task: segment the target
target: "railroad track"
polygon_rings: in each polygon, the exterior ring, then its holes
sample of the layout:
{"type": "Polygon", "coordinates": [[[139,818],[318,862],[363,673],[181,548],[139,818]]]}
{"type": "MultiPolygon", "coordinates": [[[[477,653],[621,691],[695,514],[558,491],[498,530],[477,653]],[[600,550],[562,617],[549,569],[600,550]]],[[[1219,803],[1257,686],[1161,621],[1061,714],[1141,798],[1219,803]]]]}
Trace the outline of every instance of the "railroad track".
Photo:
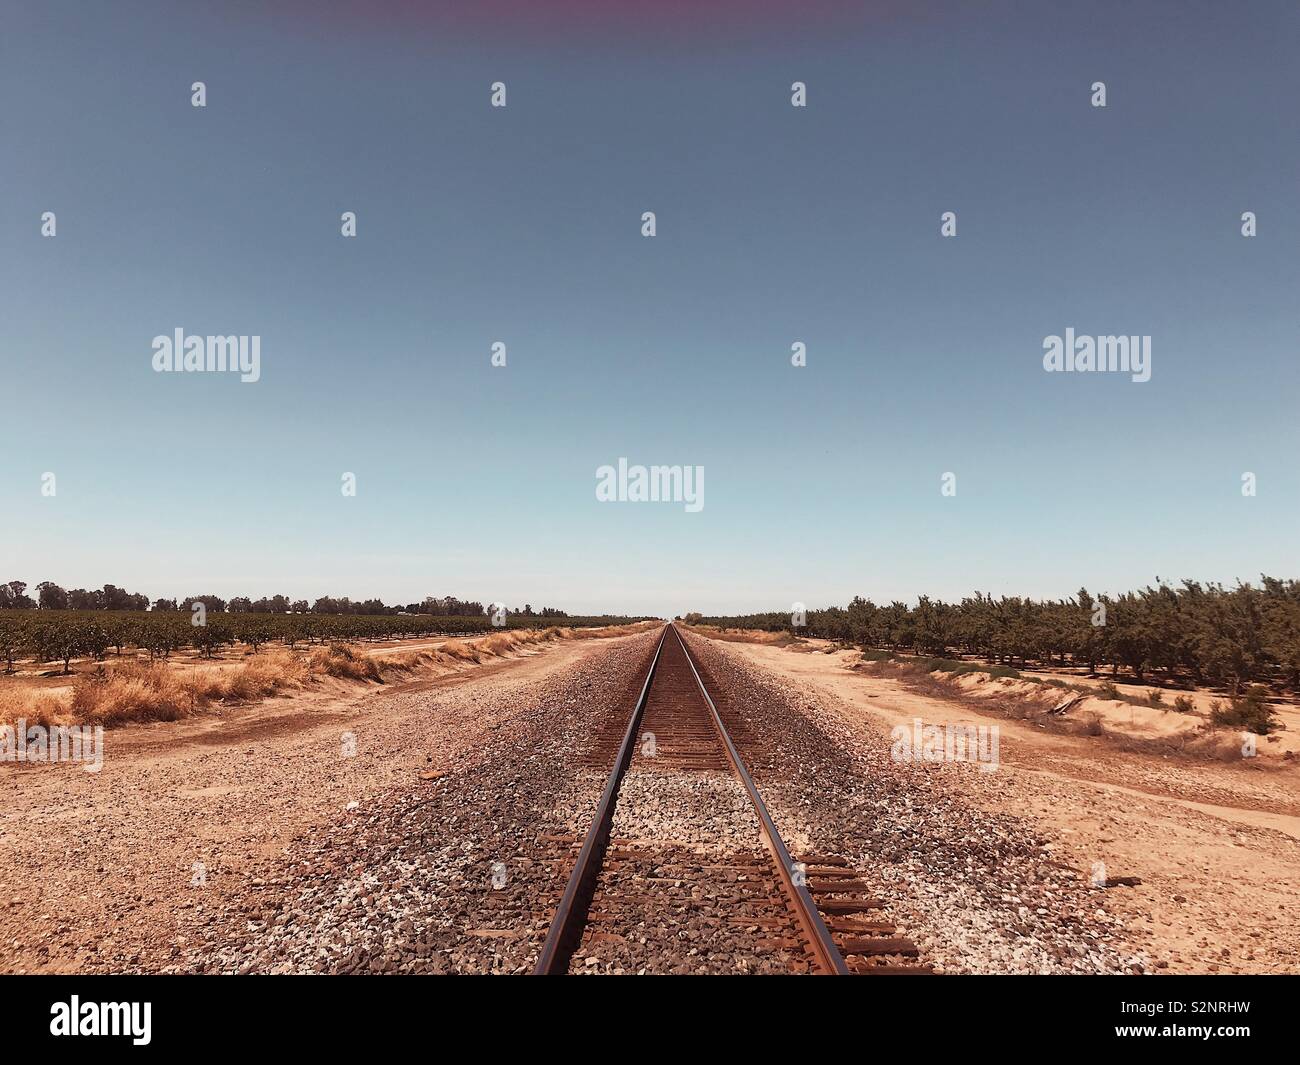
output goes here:
{"type": "Polygon", "coordinates": [[[813,854],[792,855],[775,826],[700,671],[675,625],[665,625],[627,722],[595,749],[595,758],[611,768],[590,829],[582,840],[534,971],[542,975],[586,971],[574,954],[591,961],[606,945],[632,956],[640,971],[691,971],[703,925],[711,942],[755,965],[752,971],[830,974],[930,972],[916,963],[917,947],[879,917],[883,906],[843,856],[813,854]],[[708,812],[678,826],[683,838],[622,838],[612,835],[621,798],[632,807],[642,798],[629,781],[644,785],[648,779],[671,794],[716,796],[719,807],[741,808],[751,814],[754,831],[741,841],[711,842],[708,812]]]}

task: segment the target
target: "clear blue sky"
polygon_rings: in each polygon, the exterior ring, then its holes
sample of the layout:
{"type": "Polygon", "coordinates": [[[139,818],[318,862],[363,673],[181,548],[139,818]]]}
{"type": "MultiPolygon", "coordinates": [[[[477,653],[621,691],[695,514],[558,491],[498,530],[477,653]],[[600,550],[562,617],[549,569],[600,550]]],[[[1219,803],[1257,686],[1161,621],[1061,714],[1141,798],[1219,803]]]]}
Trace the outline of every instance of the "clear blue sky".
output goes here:
{"type": "Polygon", "coordinates": [[[730,611],[983,590],[1044,596],[1133,587],[1160,577],[1297,576],[1300,275],[1300,9],[1293,3],[688,5],[488,4],[472,15],[402,3],[280,6],[4,3],[0,61],[0,349],[6,403],[0,423],[0,579],[122,586],[151,595],[330,594],[407,601],[435,593],[615,612],[730,611]],[[1153,336],[1153,380],[1043,373],[1042,339],[1066,329],[1153,336]],[[262,381],[151,371],[151,338],[175,330],[262,336],[262,381]],[[594,470],[618,460],[705,466],[705,509],[596,502],[594,470]],[[791,81],[808,83],[809,107],[790,107],[791,81]],[[508,83],[508,108],[488,107],[494,80],[508,83]],[[358,238],[338,235],[344,210],[358,212],[358,238]],[[938,236],[944,210],[958,212],[958,237],[938,236]],[[508,344],[508,368],[488,365],[493,340],[508,344]],[[808,343],[808,367],[789,366],[792,341],[808,343]],[[58,237],[40,237],[41,212],[57,212],[58,237]],[[189,106],[194,80],[207,82],[208,108],[189,106]],[[639,236],[644,210],[657,212],[658,237],[639,236]],[[1241,472],[1258,475],[1258,497],[1241,498],[1241,472]],[[1257,212],[1259,236],[1239,235],[1244,210],[1257,212]],[[1095,80],[1107,82],[1108,107],[1088,105],[1095,80]],[[357,473],[358,497],[340,495],[342,472],[357,473]],[[958,496],[940,497],[943,472],[958,474],[958,496]],[[44,471],[57,473],[57,497],[40,496],[44,471]]]}

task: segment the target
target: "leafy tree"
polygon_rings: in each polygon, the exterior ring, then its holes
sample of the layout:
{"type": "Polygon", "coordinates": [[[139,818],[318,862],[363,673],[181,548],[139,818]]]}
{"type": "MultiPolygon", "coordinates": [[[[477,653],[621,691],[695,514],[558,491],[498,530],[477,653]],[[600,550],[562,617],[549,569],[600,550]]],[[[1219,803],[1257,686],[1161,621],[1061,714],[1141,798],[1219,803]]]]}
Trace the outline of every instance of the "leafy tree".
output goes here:
{"type": "Polygon", "coordinates": [[[75,610],[97,610],[104,609],[103,593],[97,590],[75,589],[69,592],[69,608],[75,610]]]}
{"type": "Polygon", "coordinates": [[[63,610],[68,609],[69,601],[67,593],[64,589],[48,580],[37,585],[39,608],[45,610],[63,610]]]}
{"type": "Polygon", "coordinates": [[[180,610],[191,614],[194,603],[202,603],[208,613],[220,613],[225,611],[227,605],[226,600],[218,596],[209,594],[189,597],[183,600],[180,605],[180,610]]]}
{"type": "Polygon", "coordinates": [[[24,594],[28,584],[22,581],[14,580],[4,586],[5,594],[0,600],[0,608],[17,609],[33,609],[36,605],[32,599],[24,594]]]}

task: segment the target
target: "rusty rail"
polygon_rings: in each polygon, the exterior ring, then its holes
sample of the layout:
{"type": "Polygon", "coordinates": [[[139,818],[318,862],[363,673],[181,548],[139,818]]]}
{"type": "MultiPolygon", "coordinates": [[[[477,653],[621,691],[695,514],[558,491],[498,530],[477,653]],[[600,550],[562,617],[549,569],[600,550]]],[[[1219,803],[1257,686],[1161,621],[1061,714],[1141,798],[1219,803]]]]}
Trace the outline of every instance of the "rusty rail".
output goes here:
{"type": "Polygon", "coordinates": [[[632,756],[638,728],[667,634],[669,626],[665,626],[654,654],[638,699],[630,719],[596,813],[553,919],[533,975],[555,975],[567,973],[571,956],[581,938],[587,912],[608,843],[620,784],[632,756]]]}
{"type": "Polygon", "coordinates": [[[721,719],[719,712],[703,681],[683,638],[673,624],[672,631],[679,642],[701,693],[708,706],[714,723],[733,769],[743,784],[760,822],[763,839],[778,869],[782,885],[796,917],[804,931],[818,968],[826,975],[848,975],[850,971],[836,946],[811,894],[801,878],[795,874],[795,865],[754,783],[721,719]]]}
{"type": "Polygon", "coordinates": [[[633,755],[638,730],[663,649],[670,632],[679,643],[710,715],[731,767],[744,786],[758,818],[763,840],[776,866],[784,894],[804,934],[816,968],[823,974],[845,975],[850,972],[820,914],[813,897],[795,871],[795,865],[724,724],[683,639],[674,624],[664,627],[594,818],[555,913],[533,974],[538,975],[566,974],[574,951],[580,943],[592,897],[608,845],[620,785],[633,755]]]}

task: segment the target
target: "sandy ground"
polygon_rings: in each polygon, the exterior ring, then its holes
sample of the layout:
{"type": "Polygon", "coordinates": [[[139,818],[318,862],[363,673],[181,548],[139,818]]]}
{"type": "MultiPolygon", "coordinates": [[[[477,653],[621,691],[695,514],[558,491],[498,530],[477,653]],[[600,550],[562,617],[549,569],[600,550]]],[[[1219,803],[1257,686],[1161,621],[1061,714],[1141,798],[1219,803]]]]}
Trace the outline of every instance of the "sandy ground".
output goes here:
{"type": "MultiPolygon", "coordinates": [[[[74,765],[0,765],[0,972],[139,971],[527,971],[568,859],[548,841],[580,830],[601,781],[572,755],[597,734],[601,717],[633,699],[637,667],[655,637],[645,633],[616,639],[558,641],[452,674],[381,686],[329,681],[264,704],[223,708],[180,722],[110,730],[102,772],[90,775],[74,765]],[[487,879],[488,857],[508,865],[509,883],[500,891],[487,879]]],[[[1300,790],[1296,768],[1277,759],[1223,763],[1121,751],[1104,738],[1053,733],[1021,720],[982,717],[958,700],[912,691],[895,675],[855,671],[856,652],[807,653],[764,644],[718,644],[756,670],[754,684],[732,674],[761,780],[773,782],[774,816],[833,835],[816,812],[830,801],[828,765],[855,746],[887,781],[864,789],[849,774],[832,805],[844,834],[871,848],[903,847],[886,871],[919,854],[928,866],[963,865],[970,834],[991,831],[1007,856],[1020,841],[1035,854],[1021,869],[1051,877],[1052,857],[1071,870],[1142,882],[1092,891],[1087,918],[1104,924],[1107,953],[1144,959],[1139,969],[1174,972],[1300,972],[1300,934],[1289,918],[1300,883],[1300,790]],[[996,772],[944,762],[894,768],[888,757],[891,726],[927,723],[997,724],[1001,738],[996,772]],[[799,698],[769,704],[760,676],[776,679],[799,698]],[[813,709],[835,728],[808,727],[813,709]]],[[[980,963],[981,942],[958,945],[956,970],[1003,971],[1013,938],[980,963]]],[[[979,874],[992,913],[1005,899],[1008,858],[979,874]]]]}
{"type": "Polygon", "coordinates": [[[611,640],[559,641],[447,676],[380,687],[325,680],[307,692],[254,705],[216,710],[182,722],[129,726],[106,733],[103,769],[95,775],[73,765],[2,765],[0,773],[0,972],[155,970],[176,963],[191,948],[190,931],[247,884],[280,877],[292,840],[331,829],[385,790],[411,791],[491,735],[515,704],[491,698],[438,699],[443,691],[492,692],[496,679],[526,689],[554,674],[565,674],[611,640]]]}
{"type": "MultiPolygon", "coordinates": [[[[836,709],[867,744],[889,743],[889,730],[896,725],[962,723],[999,725],[1001,765],[992,773],[964,773],[970,801],[992,811],[1024,817],[1051,839],[1062,860],[1087,874],[1104,866],[1105,878],[1138,877],[1139,886],[1116,886],[1106,891],[1108,908],[1122,915],[1132,951],[1149,959],[1151,969],[1176,973],[1300,972],[1300,934],[1291,917],[1300,889],[1300,776],[1294,768],[1253,762],[1226,764],[1121,752],[1101,738],[1052,734],[1027,722],[983,717],[956,701],[918,694],[894,676],[869,676],[850,668],[860,657],[857,652],[807,653],[770,645],[733,642],[725,645],[755,663],[797,683],[821,702],[836,709]]],[[[929,771],[942,774],[971,768],[937,763],[929,771]]]]}
{"type": "MultiPolygon", "coordinates": [[[[1209,725],[1214,701],[1226,702],[1228,696],[1205,690],[1178,691],[1157,686],[1127,682],[1119,685],[1120,694],[1139,699],[1149,699],[1154,692],[1163,700],[1157,707],[1090,695],[1069,713],[1074,719],[1095,714],[1107,730],[1137,739],[1181,742],[1193,745],[1209,725]],[[1185,695],[1193,703],[1190,712],[1180,712],[1174,709],[1174,698],[1185,695]]],[[[1077,693],[1070,690],[1045,686],[1034,681],[1057,679],[1084,689],[1097,690],[1108,679],[1048,672],[1023,673],[1023,679],[1003,678],[992,679],[985,673],[972,673],[955,678],[956,685],[973,694],[992,694],[991,689],[1000,689],[1007,694],[1021,694],[1049,704],[1068,698],[1077,693]]],[[[1257,739],[1256,754],[1266,762],[1280,760],[1293,761],[1300,753],[1300,705],[1278,699],[1273,702],[1273,710],[1279,729],[1257,739]]],[[[1229,747],[1233,739],[1225,735],[1229,747]]]]}

